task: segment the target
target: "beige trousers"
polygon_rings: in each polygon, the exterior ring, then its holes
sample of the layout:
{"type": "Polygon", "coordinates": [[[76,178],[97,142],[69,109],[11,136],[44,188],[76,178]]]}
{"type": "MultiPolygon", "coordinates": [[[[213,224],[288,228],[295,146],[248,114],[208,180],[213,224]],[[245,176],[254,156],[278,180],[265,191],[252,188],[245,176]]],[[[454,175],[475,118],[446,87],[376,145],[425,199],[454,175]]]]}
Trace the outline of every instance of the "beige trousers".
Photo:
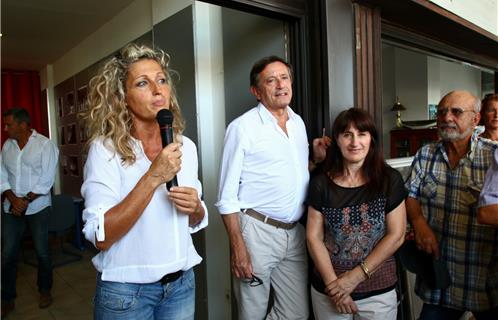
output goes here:
{"type": "Polygon", "coordinates": [[[388,292],[367,298],[355,301],[358,309],[358,314],[343,314],[338,311],[328,296],[321,293],[316,290],[311,285],[311,297],[314,315],[316,320],[330,320],[328,319],[340,320],[396,320],[397,314],[397,296],[394,289],[388,292]]]}
{"type": "Polygon", "coordinates": [[[252,286],[245,281],[234,277],[234,291],[238,304],[239,320],[281,319],[307,319],[309,314],[307,280],[307,261],[305,231],[302,225],[298,224],[291,230],[280,229],[257,220],[244,214],[239,215],[242,235],[251,258],[254,274],[262,280],[263,284],[256,286],[252,286]],[[273,288],[273,301],[269,301],[270,297],[270,288],[273,288]],[[268,313],[269,304],[271,308],[268,313]]]}

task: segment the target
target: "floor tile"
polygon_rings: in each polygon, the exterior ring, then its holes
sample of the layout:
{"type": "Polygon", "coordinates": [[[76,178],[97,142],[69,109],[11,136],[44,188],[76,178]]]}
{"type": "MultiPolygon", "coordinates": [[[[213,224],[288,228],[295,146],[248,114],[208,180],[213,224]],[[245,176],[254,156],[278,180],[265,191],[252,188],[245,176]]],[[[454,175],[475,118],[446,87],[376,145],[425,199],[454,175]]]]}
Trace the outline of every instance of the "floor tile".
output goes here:
{"type": "Polygon", "coordinates": [[[22,256],[18,266],[16,308],[6,319],[13,320],[84,320],[93,318],[93,310],[92,301],[94,293],[96,272],[91,262],[91,260],[96,253],[94,249],[87,249],[82,252],[82,260],[53,268],[53,277],[54,281],[52,290],[52,294],[54,301],[52,305],[45,309],[40,309],[38,306],[39,295],[36,282],[37,280],[37,268],[24,263],[22,256]]]}

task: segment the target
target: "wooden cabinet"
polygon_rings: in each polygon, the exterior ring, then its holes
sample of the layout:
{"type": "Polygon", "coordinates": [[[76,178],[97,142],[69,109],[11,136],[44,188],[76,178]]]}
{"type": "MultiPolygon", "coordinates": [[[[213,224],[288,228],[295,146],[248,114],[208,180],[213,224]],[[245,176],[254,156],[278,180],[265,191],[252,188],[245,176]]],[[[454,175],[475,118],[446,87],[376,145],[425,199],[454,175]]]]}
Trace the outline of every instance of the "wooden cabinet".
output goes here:
{"type": "Polygon", "coordinates": [[[390,131],[390,136],[391,158],[404,157],[413,156],[419,148],[428,143],[435,141],[439,139],[436,128],[422,129],[406,129],[395,129],[390,131]]]}

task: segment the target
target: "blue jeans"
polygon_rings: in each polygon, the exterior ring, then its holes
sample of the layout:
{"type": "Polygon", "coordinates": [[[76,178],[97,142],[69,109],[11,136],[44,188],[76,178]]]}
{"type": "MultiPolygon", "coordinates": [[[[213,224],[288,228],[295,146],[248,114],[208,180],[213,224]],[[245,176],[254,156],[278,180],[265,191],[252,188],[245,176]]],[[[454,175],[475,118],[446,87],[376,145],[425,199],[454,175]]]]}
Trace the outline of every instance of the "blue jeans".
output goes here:
{"type": "MultiPolygon", "coordinates": [[[[449,320],[458,320],[464,314],[465,310],[461,310],[449,308],[441,306],[424,303],[420,316],[419,320],[438,320],[442,319],[449,320]]],[[[487,311],[477,312],[472,312],[473,316],[478,320],[496,320],[498,312],[498,308],[495,308],[487,311]]]]}
{"type": "Polygon", "coordinates": [[[50,206],[33,215],[17,216],[7,213],[2,213],[2,237],[3,246],[1,268],[2,278],[1,297],[3,301],[11,301],[15,299],[16,295],[16,280],[18,255],[22,242],[26,224],[28,224],[30,229],[38,261],[38,276],[37,283],[39,292],[43,293],[47,293],[51,290],[53,281],[52,274],[52,266],[48,238],[48,221],[50,206]]]}
{"type": "Polygon", "coordinates": [[[94,320],[111,320],[118,319],[122,320],[149,319],[170,319],[181,320],[194,319],[195,303],[195,276],[192,268],[175,281],[163,285],[159,282],[144,284],[125,283],[106,281],[101,280],[101,273],[97,275],[96,293],[94,299],[94,320]]]}

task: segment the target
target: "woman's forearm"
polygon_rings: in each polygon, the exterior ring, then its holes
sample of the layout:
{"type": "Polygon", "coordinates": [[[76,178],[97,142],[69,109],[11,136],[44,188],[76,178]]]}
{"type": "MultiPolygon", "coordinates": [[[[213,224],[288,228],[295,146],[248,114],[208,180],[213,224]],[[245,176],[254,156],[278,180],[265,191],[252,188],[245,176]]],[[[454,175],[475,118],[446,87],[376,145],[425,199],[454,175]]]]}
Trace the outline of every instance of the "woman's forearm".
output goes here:
{"type": "Polygon", "coordinates": [[[152,197],[157,186],[157,182],[150,178],[148,174],[145,174],[137,183],[130,193],[119,203],[107,211],[104,216],[105,241],[96,241],[96,246],[102,250],[106,250],[110,248],[114,242],[118,241],[122,237],[130,230],[142,214],[152,198],[152,197]]]}

